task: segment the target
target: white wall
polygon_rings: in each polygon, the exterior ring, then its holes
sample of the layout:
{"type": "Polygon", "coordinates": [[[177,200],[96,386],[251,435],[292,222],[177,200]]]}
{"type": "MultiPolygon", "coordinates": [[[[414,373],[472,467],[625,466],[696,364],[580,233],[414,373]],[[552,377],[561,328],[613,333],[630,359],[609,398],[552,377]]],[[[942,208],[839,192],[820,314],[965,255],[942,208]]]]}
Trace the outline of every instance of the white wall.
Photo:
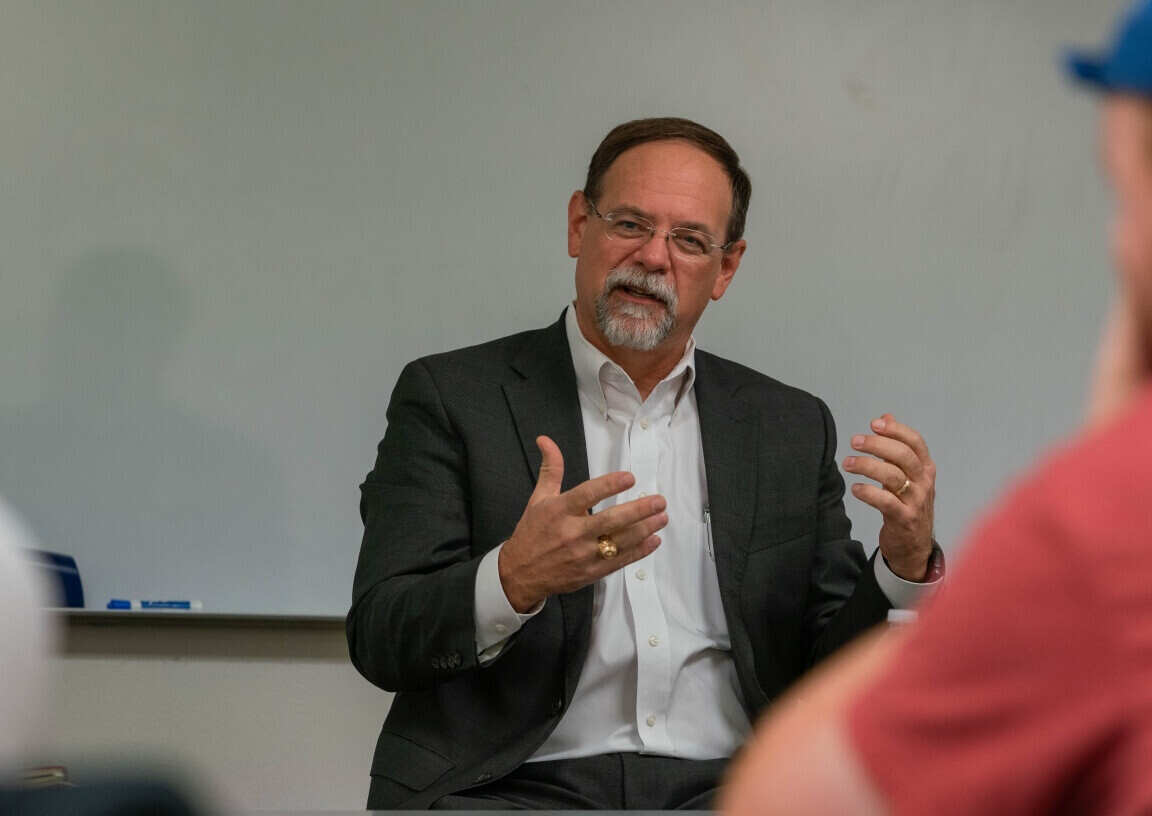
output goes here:
{"type": "MultiPolygon", "coordinates": [[[[359,537],[356,486],[371,466],[388,396],[405,360],[552,321],[572,294],[572,261],[565,256],[565,207],[595,145],[613,124],[642,115],[684,115],[714,126],[738,148],[754,182],[744,262],[725,299],[709,308],[698,329],[700,345],[825,397],[845,439],[888,409],[923,430],[939,463],[938,535],[955,549],[970,516],[1052,438],[1077,426],[1098,324],[1111,294],[1105,235],[1108,202],[1096,169],[1093,105],[1061,76],[1056,59],[1063,43],[1098,41],[1125,0],[760,0],[756,2],[507,0],[101,0],[7,0],[0,30],[0,229],[4,251],[0,266],[0,489],[26,516],[48,547],[78,556],[94,607],[113,597],[200,598],[214,611],[343,613],[359,537]]],[[[847,508],[864,543],[874,544],[879,515],[850,498],[847,508]]]]}
{"type": "Polygon", "coordinates": [[[96,625],[72,623],[66,630],[65,646],[54,661],[57,671],[56,704],[32,758],[36,764],[65,764],[80,783],[116,769],[150,768],[185,781],[193,792],[220,806],[222,812],[253,810],[363,809],[367,795],[370,761],[377,733],[392,696],[364,682],[348,661],[342,627],[300,628],[292,626],[96,625]]]}

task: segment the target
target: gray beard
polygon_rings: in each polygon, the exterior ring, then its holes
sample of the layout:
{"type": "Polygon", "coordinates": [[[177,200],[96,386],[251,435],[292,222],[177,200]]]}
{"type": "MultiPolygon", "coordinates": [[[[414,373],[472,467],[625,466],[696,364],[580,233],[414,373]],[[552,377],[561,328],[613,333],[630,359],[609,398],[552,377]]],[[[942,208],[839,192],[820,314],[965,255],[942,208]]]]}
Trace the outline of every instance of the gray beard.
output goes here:
{"type": "Polygon", "coordinates": [[[597,327],[609,344],[641,351],[652,351],[669,336],[676,327],[677,295],[664,276],[646,273],[641,267],[626,266],[612,269],[605,282],[604,289],[595,302],[595,316],[597,327]],[[662,314],[654,315],[651,307],[635,303],[614,301],[609,298],[614,289],[625,287],[655,298],[664,305],[662,314]]]}

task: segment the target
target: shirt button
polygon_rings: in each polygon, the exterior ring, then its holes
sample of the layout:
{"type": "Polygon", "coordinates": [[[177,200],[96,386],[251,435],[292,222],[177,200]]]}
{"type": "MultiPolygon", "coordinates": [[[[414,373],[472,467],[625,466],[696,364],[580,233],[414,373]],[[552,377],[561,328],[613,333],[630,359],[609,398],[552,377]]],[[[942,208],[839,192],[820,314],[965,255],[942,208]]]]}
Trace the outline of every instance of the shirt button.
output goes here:
{"type": "Polygon", "coordinates": [[[646,722],[649,727],[654,727],[656,723],[656,719],[655,715],[650,715],[646,718],[646,722]]]}
{"type": "Polygon", "coordinates": [[[499,634],[505,634],[507,631],[507,626],[501,623],[497,623],[494,627],[495,632],[499,634]]]}
{"type": "Polygon", "coordinates": [[[635,572],[635,576],[638,580],[643,581],[647,579],[647,572],[643,569],[639,569],[635,572]]]}
{"type": "Polygon", "coordinates": [[[659,645],[660,641],[656,635],[653,635],[648,638],[648,642],[650,646],[655,647],[659,645]]]}
{"type": "Polygon", "coordinates": [[[649,427],[649,421],[645,418],[640,420],[640,426],[643,430],[647,430],[649,427]]]}

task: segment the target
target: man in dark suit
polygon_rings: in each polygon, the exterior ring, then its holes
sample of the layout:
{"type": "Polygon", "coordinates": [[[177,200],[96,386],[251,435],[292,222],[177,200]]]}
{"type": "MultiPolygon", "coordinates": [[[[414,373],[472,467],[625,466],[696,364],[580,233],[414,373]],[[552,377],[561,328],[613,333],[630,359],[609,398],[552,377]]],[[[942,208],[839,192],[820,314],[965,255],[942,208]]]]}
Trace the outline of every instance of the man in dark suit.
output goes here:
{"type": "Polygon", "coordinates": [[[938,580],[940,556],[931,536],[935,469],[921,436],[889,415],[873,421],[873,434],[856,436],[845,469],[880,483],[854,485],[853,493],[885,514],[878,556],[869,564],[844,512],[833,421],[820,399],[695,348],[691,333],[707,303],[724,295],[744,254],[743,226],[751,185],[730,145],[706,127],[681,119],[651,119],[621,124],[606,137],[592,158],[585,187],[569,201],[568,244],[576,263],[576,299],[553,326],[410,363],[395,386],[376,465],[361,489],[365,531],[347,624],[352,660],[369,681],[397,693],[376,746],[368,805],[373,808],[707,808],[726,764],[758,712],[814,663],[938,580]]]}

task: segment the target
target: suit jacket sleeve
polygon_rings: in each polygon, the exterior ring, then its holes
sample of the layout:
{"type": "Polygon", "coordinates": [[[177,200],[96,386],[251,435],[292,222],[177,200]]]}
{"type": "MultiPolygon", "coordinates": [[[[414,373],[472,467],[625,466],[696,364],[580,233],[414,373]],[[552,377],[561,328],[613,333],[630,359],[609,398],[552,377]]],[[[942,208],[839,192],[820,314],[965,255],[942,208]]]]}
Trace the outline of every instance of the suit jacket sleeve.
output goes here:
{"type": "Polygon", "coordinates": [[[884,619],[891,605],[877,583],[870,562],[866,560],[861,544],[851,538],[851,524],[846,514],[843,500],[845,484],[836,462],[836,431],[830,412],[822,400],[818,400],[824,427],[824,448],[820,467],[818,508],[818,532],[815,545],[806,622],[812,647],[809,663],[814,663],[831,653],[863,631],[884,619]]]}
{"type": "Polygon", "coordinates": [[[428,688],[476,667],[473,612],[474,579],[482,553],[473,553],[464,443],[454,429],[429,366],[420,359],[405,367],[393,392],[387,415],[388,426],[374,468],[363,483],[360,508],[365,530],[354,579],[352,605],[346,620],[351,661],[368,680],[389,691],[428,688]]]}

